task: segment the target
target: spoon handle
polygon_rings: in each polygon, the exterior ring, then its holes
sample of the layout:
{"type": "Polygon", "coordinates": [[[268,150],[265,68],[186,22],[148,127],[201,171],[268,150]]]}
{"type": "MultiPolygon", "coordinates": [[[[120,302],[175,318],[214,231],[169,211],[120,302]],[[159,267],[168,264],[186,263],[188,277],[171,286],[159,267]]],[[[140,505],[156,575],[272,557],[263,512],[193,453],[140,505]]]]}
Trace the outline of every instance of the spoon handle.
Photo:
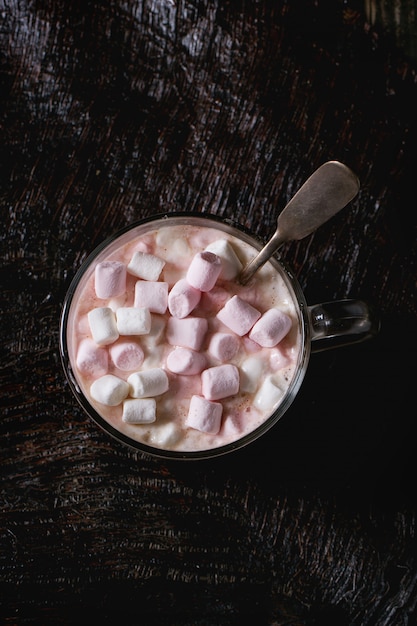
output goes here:
{"type": "Polygon", "coordinates": [[[240,284],[245,285],[259,268],[264,265],[279,248],[285,242],[286,238],[281,236],[281,233],[277,230],[265,246],[261,250],[243,269],[239,277],[240,284]]]}

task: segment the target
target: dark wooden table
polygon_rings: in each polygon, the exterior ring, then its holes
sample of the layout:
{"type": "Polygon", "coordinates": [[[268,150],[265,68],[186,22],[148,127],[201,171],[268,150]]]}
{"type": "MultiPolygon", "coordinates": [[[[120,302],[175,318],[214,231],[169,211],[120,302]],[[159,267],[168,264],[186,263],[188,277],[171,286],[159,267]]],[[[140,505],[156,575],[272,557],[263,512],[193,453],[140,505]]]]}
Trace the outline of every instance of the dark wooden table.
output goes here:
{"type": "Polygon", "coordinates": [[[90,624],[92,614],[97,624],[180,625],[406,626],[417,623],[416,353],[417,205],[417,67],[415,22],[408,1],[395,26],[377,3],[348,0],[225,2],[186,0],[78,2],[17,0],[0,4],[1,330],[1,503],[0,608],[2,624],[90,624]],[[148,457],[114,442],[85,416],[73,398],[61,368],[58,345],[60,311],[67,287],[81,262],[95,246],[120,227],[154,213],[182,210],[218,214],[250,227],[263,240],[271,234],[280,210],[314,169],[329,159],[340,159],[356,171],[363,185],[357,200],[309,238],[283,248],[311,303],[346,297],[362,297],[378,309],[383,326],[376,340],[313,355],[301,393],[288,413],[266,438],[228,457],[195,463],[167,462],[148,457]]]}

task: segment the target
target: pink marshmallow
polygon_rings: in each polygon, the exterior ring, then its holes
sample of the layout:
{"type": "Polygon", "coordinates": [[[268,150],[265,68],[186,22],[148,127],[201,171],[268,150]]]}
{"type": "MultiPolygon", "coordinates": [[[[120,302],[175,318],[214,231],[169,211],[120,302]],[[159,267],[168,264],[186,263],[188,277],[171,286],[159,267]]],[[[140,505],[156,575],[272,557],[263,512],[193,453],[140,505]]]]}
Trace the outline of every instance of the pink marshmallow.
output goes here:
{"type": "Polygon", "coordinates": [[[254,307],[244,300],[242,300],[239,296],[235,295],[227,301],[223,308],[217,313],[217,318],[224,324],[238,335],[242,336],[248,333],[257,320],[261,317],[261,313],[254,307]]]}
{"type": "Polygon", "coordinates": [[[168,319],[167,326],[166,335],[168,343],[175,346],[179,346],[195,350],[199,350],[201,347],[208,329],[208,322],[206,318],[192,317],[188,317],[181,319],[171,317],[168,319]]]}
{"type": "Polygon", "coordinates": [[[237,394],[239,390],[240,381],[238,368],[232,364],[223,364],[225,365],[213,366],[203,371],[201,375],[202,391],[202,395],[209,400],[218,400],[237,394]]]}
{"type": "Polygon", "coordinates": [[[140,280],[136,282],[135,289],[135,293],[134,306],[141,308],[148,308],[151,313],[165,314],[168,304],[168,283],[157,281],[144,281],[140,280]]]}
{"type": "Polygon", "coordinates": [[[197,395],[193,395],[191,398],[187,420],[187,425],[192,428],[208,434],[216,435],[220,431],[222,412],[223,408],[221,403],[213,402],[210,401],[197,395]]]}
{"type": "Polygon", "coordinates": [[[144,237],[144,239],[139,240],[136,244],[134,248],[134,252],[140,252],[144,253],[151,254],[152,249],[152,245],[151,241],[147,241],[144,237]]]}
{"type": "Polygon", "coordinates": [[[272,308],[265,312],[255,324],[249,334],[249,338],[256,342],[263,347],[271,348],[277,345],[288,333],[292,325],[291,318],[283,312],[276,308],[272,308]]]}
{"type": "Polygon", "coordinates": [[[121,341],[110,346],[109,350],[112,361],[117,368],[124,371],[132,371],[138,369],[142,364],[144,360],[144,353],[142,348],[138,343],[131,341],[121,341]]]}
{"type": "Polygon", "coordinates": [[[240,344],[239,338],[235,334],[218,332],[213,334],[209,342],[208,351],[211,355],[223,362],[230,361],[238,352],[240,344]]]}
{"type": "Polygon", "coordinates": [[[186,279],[181,279],[174,284],[168,296],[168,307],[171,315],[177,318],[183,318],[190,314],[197,305],[199,304],[201,296],[201,291],[192,287],[186,279]]]}
{"type": "Polygon", "coordinates": [[[278,346],[270,350],[270,356],[269,360],[272,371],[277,371],[282,368],[287,367],[291,364],[291,360],[286,351],[281,349],[281,346],[278,346]]]}
{"type": "Polygon", "coordinates": [[[209,292],[205,292],[201,294],[200,307],[207,313],[217,313],[224,305],[230,296],[228,291],[221,287],[216,286],[209,292]]]}
{"type": "Polygon", "coordinates": [[[108,373],[108,354],[106,348],[98,347],[94,341],[86,337],[79,345],[76,358],[76,363],[77,367],[82,374],[96,378],[108,373]]]}
{"type": "Polygon", "coordinates": [[[213,288],[222,269],[221,259],[214,253],[208,251],[204,251],[196,254],[193,258],[187,272],[186,278],[190,285],[203,292],[209,291],[213,288]]]}
{"type": "Polygon", "coordinates": [[[181,347],[177,347],[167,356],[167,368],[174,373],[184,375],[191,375],[200,374],[207,365],[207,360],[204,354],[188,348],[181,347]]]}
{"type": "Polygon", "coordinates": [[[103,299],[120,296],[126,291],[126,280],[127,270],[125,264],[117,261],[103,261],[105,262],[98,263],[95,268],[95,289],[97,297],[103,299]]]}
{"type": "Polygon", "coordinates": [[[259,352],[262,348],[259,344],[252,340],[247,336],[246,336],[242,338],[244,349],[247,353],[254,353],[259,352]]]}

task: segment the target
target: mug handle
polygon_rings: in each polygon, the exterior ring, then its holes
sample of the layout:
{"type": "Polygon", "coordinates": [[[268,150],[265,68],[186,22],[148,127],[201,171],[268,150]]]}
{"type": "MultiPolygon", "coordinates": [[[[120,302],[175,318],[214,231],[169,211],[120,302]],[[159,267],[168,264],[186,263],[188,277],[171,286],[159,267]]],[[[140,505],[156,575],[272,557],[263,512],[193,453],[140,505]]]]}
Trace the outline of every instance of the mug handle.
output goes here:
{"type": "Polygon", "coordinates": [[[316,352],[360,342],[373,337],[377,335],[380,329],[380,321],[371,306],[362,300],[346,299],[312,305],[307,307],[310,322],[311,338],[311,351],[316,352]]]}

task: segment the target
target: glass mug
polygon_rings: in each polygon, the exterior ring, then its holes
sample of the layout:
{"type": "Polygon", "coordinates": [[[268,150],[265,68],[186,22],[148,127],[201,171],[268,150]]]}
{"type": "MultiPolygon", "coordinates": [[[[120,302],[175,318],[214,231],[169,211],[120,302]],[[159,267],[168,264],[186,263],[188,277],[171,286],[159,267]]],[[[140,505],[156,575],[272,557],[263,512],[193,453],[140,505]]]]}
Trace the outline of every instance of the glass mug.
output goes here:
{"type": "Polygon", "coordinates": [[[60,329],[60,351],[63,368],[71,390],[86,413],[105,431],[119,441],[141,451],[160,458],[186,460],[205,459],[223,455],[251,443],[275,425],[292,404],[305,376],[311,353],[365,340],[377,334],[380,325],[367,303],[351,299],[308,305],[298,282],[291,270],[277,255],[259,269],[246,287],[239,285],[236,273],[264,246],[243,227],[229,220],[206,214],[171,213],[144,219],[126,227],[106,240],[89,255],[73,278],[64,301],[60,329]],[[186,349],[187,353],[208,355],[207,344],[215,333],[235,345],[235,353],[226,365],[239,375],[239,390],[229,391],[220,374],[225,359],[217,353],[195,372],[166,371],[166,354],[178,348],[175,340],[166,341],[167,326],[172,322],[169,310],[151,313],[151,327],[138,336],[119,336],[113,343],[144,344],[143,360],[135,369],[140,372],[150,369],[164,374],[168,386],[152,392],[132,395],[143,399],[152,396],[153,415],[136,423],[124,422],[124,405],[130,398],[126,388],[131,389],[132,371],[116,367],[106,352],[113,350],[109,344],[99,346],[105,355],[106,367],[94,374],[81,372],[77,360],[81,341],[86,338],[91,342],[88,314],[91,309],[103,307],[118,315],[118,307],[133,307],[133,293],[137,282],[167,283],[169,289],[187,274],[192,258],[199,252],[226,239],[231,247],[235,273],[232,277],[219,277],[213,288],[200,293],[201,298],[196,307],[185,318],[209,318],[209,328],[200,348],[190,344],[186,349]],[[276,345],[259,346],[249,331],[236,334],[235,330],[218,323],[218,313],[235,294],[240,303],[248,301],[261,317],[267,309],[276,308],[277,302],[292,322],[289,334],[276,345]],[[126,294],[106,299],[97,298],[94,289],[96,265],[110,259],[122,261],[127,265],[135,252],[163,260],[162,274],[154,281],[127,272],[126,294]],[[124,381],[122,398],[117,406],[104,404],[89,392],[95,380],[109,374],[124,381]],[[214,387],[225,384],[226,396],[209,395],[206,402],[200,385],[205,368],[216,372],[214,387]],[[221,411],[219,433],[200,425],[206,418],[211,425],[213,404],[217,415],[221,411]],[[198,426],[191,421],[186,408],[195,395],[203,404],[194,409],[198,426]]]}

